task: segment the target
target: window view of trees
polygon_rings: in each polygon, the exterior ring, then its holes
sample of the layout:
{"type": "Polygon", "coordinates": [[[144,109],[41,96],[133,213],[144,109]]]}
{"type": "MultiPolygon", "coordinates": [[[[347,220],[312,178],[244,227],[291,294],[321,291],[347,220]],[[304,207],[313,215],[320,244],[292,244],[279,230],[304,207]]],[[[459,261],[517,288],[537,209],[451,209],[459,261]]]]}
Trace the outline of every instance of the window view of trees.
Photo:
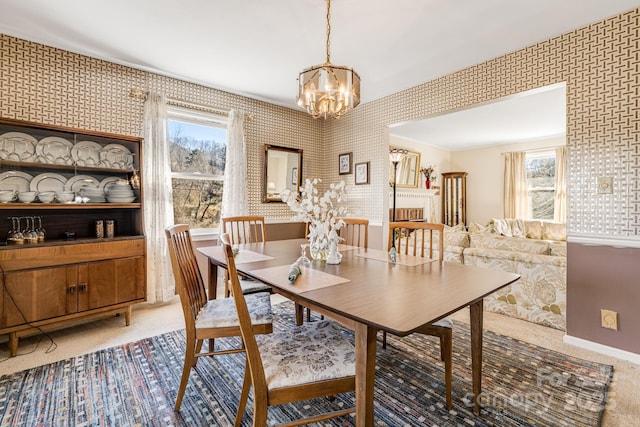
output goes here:
{"type": "Polygon", "coordinates": [[[543,155],[537,155],[527,156],[526,162],[528,191],[529,216],[531,219],[550,220],[554,219],[555,172],[556,168],[555,161],[555,155],[547,153],[543,155]]]}
{"type": "Polygon", "coordinates": [[[169,119],[170,164],[171,162],[173,200],[175,223],[186,223],[192,228],[219,228],[220,219],[224,174],[226,147],[226,128],[198,125],[169,119]]]}

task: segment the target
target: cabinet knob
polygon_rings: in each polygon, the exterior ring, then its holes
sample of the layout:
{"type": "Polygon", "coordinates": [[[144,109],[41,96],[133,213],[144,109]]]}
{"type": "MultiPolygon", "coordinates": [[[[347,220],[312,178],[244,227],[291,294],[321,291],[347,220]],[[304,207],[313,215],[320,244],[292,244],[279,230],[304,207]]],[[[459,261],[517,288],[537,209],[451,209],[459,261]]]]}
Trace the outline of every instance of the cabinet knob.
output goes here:
{"type": "Polygon", "coordinates": [[[81,283],[79,286],[79,292],[83,292],[83,293],[87,291],[87,289],[88,285],[85,283],[81,283]]]}
{"type": "Polygon", "coordinates": [[[76,289],[76,285],[72,285],[68,286],[68,294],[74,295],[72,294],[74,294],[76,289]]]}

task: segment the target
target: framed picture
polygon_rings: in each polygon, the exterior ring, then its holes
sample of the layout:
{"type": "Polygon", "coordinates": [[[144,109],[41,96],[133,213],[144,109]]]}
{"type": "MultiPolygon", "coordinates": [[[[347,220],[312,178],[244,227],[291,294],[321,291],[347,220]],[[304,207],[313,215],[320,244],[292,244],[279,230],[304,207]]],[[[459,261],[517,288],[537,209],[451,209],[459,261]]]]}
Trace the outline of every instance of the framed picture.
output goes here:
{"type": "Polygon", "coordinates": [[[292,168],[292,180],[291,184],[296,185],[298,184],[298,168],[292,168]]]}
{"type": "Polygon", "coordinates": [[[352,172],[352,153],[351,152],[349,153],[340,154],[339,157],[339,174],[342,175],[347,174],[351,174],[352,172]]]}
{"type": "Polygon", "coordinates": [[[355,185],[365,184],[369,184],[369,168],[370,162],[365,162],[355,164],[355,185]]]}

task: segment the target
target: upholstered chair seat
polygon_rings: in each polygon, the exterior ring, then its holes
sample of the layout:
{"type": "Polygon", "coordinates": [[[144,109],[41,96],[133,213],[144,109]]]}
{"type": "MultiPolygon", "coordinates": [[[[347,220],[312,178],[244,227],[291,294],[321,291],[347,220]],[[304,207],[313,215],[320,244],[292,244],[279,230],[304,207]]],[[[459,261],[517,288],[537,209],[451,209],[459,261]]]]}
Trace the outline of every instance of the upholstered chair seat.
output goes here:
{"type": "MultiPolygon", "coordinates": [[[[200,310],[196,318],[196,328],[201,329],[230,327],[239,327],[239,322],[234,301],[230,298],[221,298],[223,299],[208,300],[200,310]]],[[[249,309],[251,320],[253,325],[272,324],[272,313],[270,299],[270,295],[266,293],[247,294],[246,301],[249,309]]]]}
{"type": "Polygon", "coordinates": [[[350,376],[355,376],[355,349],[333,322],[327,320],[318,322],[311,322],[302,327],[297,327],[290,331],[285,331],[256,337],[262,359],[268,389],[295,386],[350,376]]]}

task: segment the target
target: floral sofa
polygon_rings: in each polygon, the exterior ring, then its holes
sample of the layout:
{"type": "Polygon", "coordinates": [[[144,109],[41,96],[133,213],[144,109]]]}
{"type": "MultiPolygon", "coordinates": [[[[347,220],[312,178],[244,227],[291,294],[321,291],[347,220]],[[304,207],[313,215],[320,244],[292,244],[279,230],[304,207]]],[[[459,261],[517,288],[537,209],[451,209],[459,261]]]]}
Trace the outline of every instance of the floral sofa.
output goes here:
{"type": "Polygon", "coordinates": [[[520,280],[485,298],[485,309],[562,330],[566,330],[566,224],[541,221],[533,221],[502,219],[494,219],[486,226],[471,224],[467,230],[461,225],[454,227],[446,227],[444,235],[445,261],[453,262],[516,273],[522,275],[520,280]]]}

